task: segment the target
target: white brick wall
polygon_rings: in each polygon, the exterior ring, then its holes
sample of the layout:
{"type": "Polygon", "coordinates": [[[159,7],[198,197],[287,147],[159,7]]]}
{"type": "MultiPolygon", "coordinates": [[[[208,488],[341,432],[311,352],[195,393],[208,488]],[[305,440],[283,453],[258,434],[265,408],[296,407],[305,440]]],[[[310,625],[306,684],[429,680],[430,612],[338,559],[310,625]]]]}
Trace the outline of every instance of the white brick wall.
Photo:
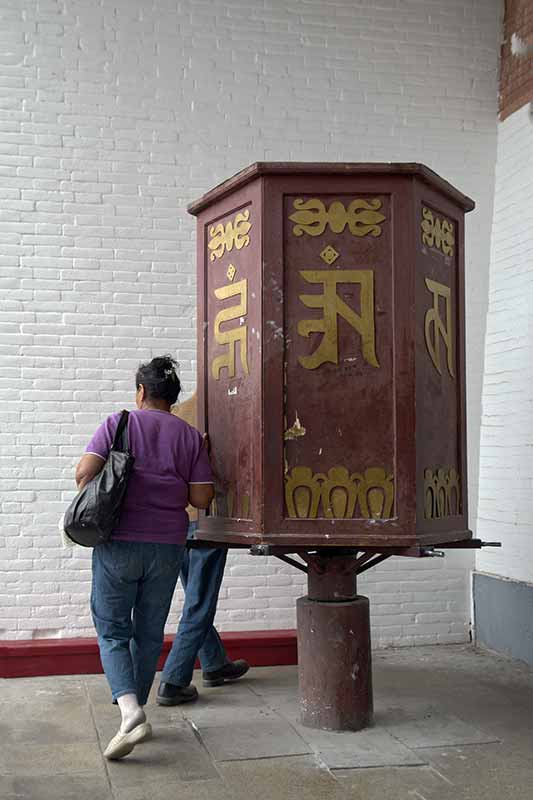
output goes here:
{"type": "Polygon", "coordinates": [[[494,216],[492,242],[482,415],[478,532],[485,540],[501,540],[503,548],[481,551],[476,558],[476,569],[509,578],[533,583],[533,125],[531,107],[526,105],[498,126],[498,146],[494,216]]]}
{"type": "MultiPolygon", "coordinates": [[[[415,160],[427,163],[477,200],[478,210],[468,218],[469,398],[472,508],[476,506],[479,412],[496,137],[497,64],[500,20],[500,0],[289,0],[0,0],[0,213],[2,429],[1,638],[91,635],[87,604],[90,571],[87,551],[62,552],[57,541],[57,519],[71,495],[73,466],[97,423],[111,411],[132,402],[132,377],[138,361],[169,350],[178,356],[187,395],[195,383],[194,224],[185,211],[187,202],[254,160],[415,160]]],[[[373,600],[375,643],[463,641],[467,633],[469,554],[455,554],[442,561],[419,562],[390,560],[360,581],[373,600]]],[[[294,599],[304,591],[302,578],[285,565],[242,555],[231,556],[217,618],[223,630],[293,626],[294,599]]]]}

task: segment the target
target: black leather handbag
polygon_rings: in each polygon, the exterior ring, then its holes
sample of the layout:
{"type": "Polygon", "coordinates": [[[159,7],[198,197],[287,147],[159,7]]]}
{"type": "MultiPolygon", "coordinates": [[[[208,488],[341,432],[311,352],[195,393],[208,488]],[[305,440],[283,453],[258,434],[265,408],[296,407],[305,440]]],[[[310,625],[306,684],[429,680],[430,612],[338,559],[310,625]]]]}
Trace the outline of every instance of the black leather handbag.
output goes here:
{"type": "Polygon", "coordinates": [[[135,460],[129,449],[127,425],[128,421],[128,411],[124,410],[121,415],[108,458],[101,472],[85,485],[72,501],[64,516],[64,530],[68,537],[77,544],[87,547],[94,547],[107,541],[117,526],[129,478],[135,460]]]}

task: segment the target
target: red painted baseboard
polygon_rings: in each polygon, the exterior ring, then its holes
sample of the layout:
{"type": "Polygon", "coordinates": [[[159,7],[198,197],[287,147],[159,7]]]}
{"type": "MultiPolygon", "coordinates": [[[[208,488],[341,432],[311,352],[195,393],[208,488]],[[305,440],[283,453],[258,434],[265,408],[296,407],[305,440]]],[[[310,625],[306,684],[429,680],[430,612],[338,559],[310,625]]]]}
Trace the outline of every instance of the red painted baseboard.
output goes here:
{"type": "MultiPolygon", "coordinates": [[[[0,677],[5,678],[60,675],[93,674],[102,672],[97,643],[95,638],[64,638],[66,639],[16,640],[8,640],[0,641],[0,677]]],[[[265,630],[221,633],[221,636],[230,659],[245,658],[252,666],[265,666],[292,665],[297,663],[296,630],[265,630]]],[[[167,636],[164,641],[159,666],[160,667],[172,644],[173,636],[167,636]]]]}

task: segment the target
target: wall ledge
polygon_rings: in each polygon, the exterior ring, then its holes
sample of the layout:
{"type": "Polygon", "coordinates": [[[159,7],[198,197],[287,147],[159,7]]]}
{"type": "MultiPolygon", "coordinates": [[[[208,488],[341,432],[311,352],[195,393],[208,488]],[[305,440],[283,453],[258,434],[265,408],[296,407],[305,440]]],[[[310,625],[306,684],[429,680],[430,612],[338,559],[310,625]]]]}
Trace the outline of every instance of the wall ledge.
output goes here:
{"type": "MultiPolygon", "coordinates": [[[[32,677],[38,676],[95,674],[103,672],[102,668],[96,638],[64,638],[58,639],[24,640],[0,640],[0,678],[32,677]]],[[[276,666],[297,664],[296,630],[270,630],[227,632],[221,633],[221,638],[231,659],[244,658],[253,666],[276,666]]],[[[165,636],[164,642],[158,668],[159,670],[173,642],[173,636],[165,636]]]]}

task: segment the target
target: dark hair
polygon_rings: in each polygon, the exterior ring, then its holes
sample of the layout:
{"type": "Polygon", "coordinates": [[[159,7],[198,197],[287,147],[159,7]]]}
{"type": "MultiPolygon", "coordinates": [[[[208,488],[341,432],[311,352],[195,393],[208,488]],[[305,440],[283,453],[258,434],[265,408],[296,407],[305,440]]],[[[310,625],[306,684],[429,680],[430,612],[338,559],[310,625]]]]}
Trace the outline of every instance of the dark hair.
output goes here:
{"type": "Polygon", "coordinates": [[[153,358],[149,363],[140,365],[137,371],[135,380],[137,390],[141,383],[144,387],[148,398],[166,400],[171,406],[175,403],[181,390],[181,384],[176,372],[178,366],[177,361],[168,355],[153,358]]]}

